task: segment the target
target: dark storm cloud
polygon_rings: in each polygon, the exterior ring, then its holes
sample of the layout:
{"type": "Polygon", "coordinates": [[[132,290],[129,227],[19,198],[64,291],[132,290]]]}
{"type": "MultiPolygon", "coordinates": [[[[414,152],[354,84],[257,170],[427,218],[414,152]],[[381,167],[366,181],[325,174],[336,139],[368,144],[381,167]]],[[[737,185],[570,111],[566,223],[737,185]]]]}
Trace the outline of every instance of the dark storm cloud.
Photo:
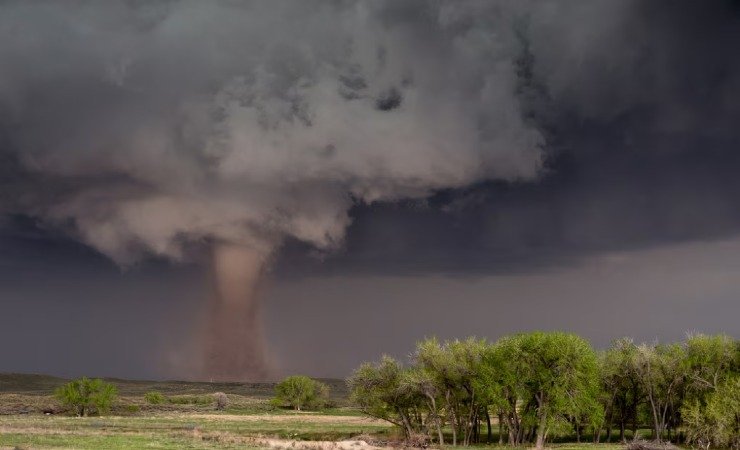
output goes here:
{"type": "Polygon", "coordinates": [[[325,272],[423,273],[432,272],[476,273],[522,271],[555,264],[575,264],[583,256],[616,249],[635,249],[690,240],[721,239],[740,232],[740,182],[736,174],[740,172],[740,56],[740,9],[732,2],[680,2],[668,7],[658,2],[565,2],[556,7],[540,3],[517,22],[523,50],[518,59],[519,94],[525,116],[536,124],[548,141],[546,169],[537,182],[484,183],[468,188],[441,192],[427,201],[356,207],[345,253],[318,266],[299,257],[300,250],[287,249],[285,271],[302,273],[308,267],[325,272]]]}
{"type": "Polygon", "coordinates": [[[146,253],[181,259],[188,244],[214,238],[270,248],[286,239],[334,251],[342,243],[350,207],[358,221],[346,255],[366,259],[354,266],[389,268],[372,229],[399,228],[392,245],[382,245],[389,259],[433,270],[438,258],[460,267],[559,256],[613,245],[651,245],[653,241],[708,237],[734,232],[738,221],[731,207],[736,185],[715,177],[731,173],[738,139],[734,127],[740,116],[740,64],[732,49],[739,46],[738,8],[731,2],[679,2],[671,6],[633,1],[559,2],[468,2],[288,3],[113,2],[109,3],[3,3],[1,52],[5,68],[0,79],[0,128],[4,211],[38,218],[126,264],[146,253]],[[425,211],[405,208],[401,198],[423,198],[438,192],[425,211]]]}
{"type": "Polygon", "coordinates": [[[643,339],[677,339],[690,327],[737,334],[737,235],[740,230],[740,8],[731,1],[513,1],[259,2],[0,2],[0,183],[0,298],[4,305],[0,340],[31,342],[3,352],[3,370],[34,370],[76,375],[103,368],[110,374],[133,376],[189,376],[171,369],[190,357],[158,338],[188,339],[209,283],[190,266],[170,268],[162,260],[188,258],[193,246],[220,240],[281,248],[268,305],[268,336],[289,369],[325,375],[343,374],[356,363],[390,350],[401,356],[423,335],[492,337],[529,328],[564,328],[583,333],[600,345],[624,333],[643,339]],[[315,349],[336,346],[338,334],[345,350],[317,355],[315,349]],[[105,323],[111,315],[117,318],[109,327],[73,327],[82,323],[105,323]],[[122,272],[111,261],[140,264],[122,272]],[[131,328],[143,331],[129,340],[131,328]]]}
{"type": "Polygon", "coordinates": [[[235,243],[269,252],[288,237],[327,251],[341,246],[348,220],[347,211],[353,204],[425,197],[437,189],[461,187],[487,179],[534,179],[541,167],[544,141],[537,125],[524,121],[516,91],[517,77],[514,61],[522,46],[510,23],[520,8],[486,8],[487,23],[466,23],[478,5],[449,3],[275,2],[181,2],[52,3],[4,2],[0,8],[0,53],[5,69],[0,75],[0,123],[3,159],[13,165],[3,175],[4,211],[38,218],[51,226],[66,227],[76,238],[125,265],[151,254],[181,260],[189,243],[214,240],[235,243]]]}

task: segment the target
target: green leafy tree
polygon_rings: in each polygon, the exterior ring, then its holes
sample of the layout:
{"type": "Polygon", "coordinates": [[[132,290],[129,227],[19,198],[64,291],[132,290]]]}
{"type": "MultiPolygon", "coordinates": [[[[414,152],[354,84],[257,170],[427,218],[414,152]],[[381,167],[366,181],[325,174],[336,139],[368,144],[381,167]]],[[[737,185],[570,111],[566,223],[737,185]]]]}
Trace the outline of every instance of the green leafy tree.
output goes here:
{"type": "Polygon", "coordinates": [[[422,428],[421,412],[424,407],[424,397],[419,390],[414,388],[414,383],[407,380],[409,372],[396,360],[386,355],[377,364],[365,363],[360,366],[347,381],[351,394],[352,401],[359,406],[362,412],[372,417],[384,420],[401,428],[407,440],[414,434],[421,432],[422,428]]]}
{"type": "Polygon", "coordinates": [[[740,449],[740,377],[734,377],[717,386],[716,390],[706,397],[706,405],[702,405],[699,399],[694,399],[684,407],[682,411],[687,434],[687,443],[694,444],[706,449],[710,447],[740,449]]]}
{"type": "Polygon", "coordinates": [[[622,338],[613,342],[610,348],[602,354],[599,371],[602,389],[602,402],[606,413],[605,423],[607,430],[607,441],[610,441],[612,425],[616,423],[619,427],[619,440],[624,441],[627,424],[630,423],[633,436],[636,432],[638,424],[638,414],[639,408],[644,398],[644,392],[636,369],[638,348],[631,338],[622,338]]]}
{"type": "Polygon", "coordinates": [[[736,355],[736,342],[727,335],[720,335],[712,336],[701,334],[689,335],[686,344],[686,356],[688,360],[688,380],[693,392],[701,398],[704,394],[712,392],[733,373],[736,355]]]}
{"type": "Polygon", "coordinates": [[[582,421],[584,417],[592,417],[594,422],[599,422],[598,417],[601,413],[597,400],[598,396],[598,364],[596,354],[588,342],[573,334],[555,332],[551,333],[536,332],[518,335],[519,357],[526,370],[523,374],[528,400],[532,400],[535,406],[536,448],[543,448],[550,430],[559,426],[573,417],[578,417],[582,421]]]}
{"type": "Polygon", "coordinates": [[[319,407],[323,406],[328,398],[328,386],[320,382],[303,375],[293,375],[286,378],[276,385],[275,389],[277,402],[287,404],[297,410],[319,407]]]}
{"type": "Polygon", "coordinates": [[[82,417],[94,413],[102,414],[109,411],[117,395],[117,389],[113,384],[107,383],[100,379],[89,379],[83,376],[83,378],[71,381],[65,385],[60,387],[55,391],[55,395],[61,403],[74,409],[76,415],[82,417]]]}
{"type": "Polygon", "coordinates": [[[481,382],[483,356],[487,345],[485,341],[472,338],[464,340],[456,340],[440,343],[433,338],[418,343],[414,359],[417,365],[422,370],[433,380],[444,401],[445,407],[449,415],[449,421],[452,425],[453,439],[452,445],[457,445],[458,438],[462,436],[462,445],[468,445],[476,438],[477,426],[482,415],[488,411],[484,408],[488,403],[485,396],[487,392],[481,382]]]}
{"type": "Polygon", "coordinates": [[[444,445],[444,438],[442,430],[444,424],[443,399],[441,389],[434,377],[430,372],[418,367],[415,367],[405,372],[401,379],[399,387],[403,392],[410,393],[417,393],[423,397],[428,413],[428,419],[426,423],[433,422],[437,437],[437,441],[440,445],[444,445]]]}
{"type": "Polygon", "coordinates": [[[504,433],[508,436],[509,445],[516,446],[524,441],[524,415],[529,414],[530,404],[521,405],[521,400],[526,394],[526,376],[528,367],[520,357],[522,336],[508,336],[500,339],[494,344],[488,347],[484,353],[481,369],[481,376],[485,383],[490,404],[497,410],[499,422],[499,434],[501,444],[504,433]]]}
{"type": "Polygon", "coordinates": [[[656,440],[661,441],[670,423],[671,412],[679,409],[680,407],[688,371],[688,361],[685,348],[681,344],[663,345],[655,345],[643,344],[638,347],[636,362],[636,369],[647,396],[649,409],[653,424],[654,436],[656,440]]]}

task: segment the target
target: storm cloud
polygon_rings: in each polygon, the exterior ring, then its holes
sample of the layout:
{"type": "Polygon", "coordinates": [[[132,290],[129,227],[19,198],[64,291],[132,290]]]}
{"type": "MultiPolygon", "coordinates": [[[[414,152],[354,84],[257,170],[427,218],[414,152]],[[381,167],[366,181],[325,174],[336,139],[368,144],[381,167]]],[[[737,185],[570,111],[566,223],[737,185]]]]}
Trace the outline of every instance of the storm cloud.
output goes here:
{"type": "MultiPolygon", "coordinates": [[[[740,314],[724,269],[721,290],[697,267],[716,256],[733,268],[732,252],[740,227],[740,132],[740,8],[737,2],[547,1],[502,1],[50,2],[0,2],[0,201],[5,297],[22,298],[17,281],[53,266],[59,277],[67,270],[116,278],[90,248],[134,274],[159,273],[161,260],[187,262],[164,271],[193,270],[186,264],[208,265],[203,250],[222,244],[245,246],[263,255],[272,268],[274,305],[267,322],[280,323],[274,308],[322,311],[327,331],[341,313],[382,317],[391,300],[372,303],[375,281],[395,293],[400,310],[423,304],[443,316],[452,300],[433,297],[467,291],[479,316],[519,295],[532,310],[560,311],[548,298],[553,289],[561,305],[615,312],[619,304],[640,306],[612,292],[625,283],[623,275],[593,276],[588,266],[624,253],[631,274],[680,256],[685,263],[674,271],[687,281],[694,272],[720,310],[715,321],[705,316],[699,325],[735,334],[721,318],[740,314]],[[344,291],[358,290],[355,307],[330,287],[334,281],[344,291]],[[583,294],[562,284],[594,279],[583,294]],[[460,288],[461,280],[481,280],[480,290],[460,288]],[[85,266],[62,270],[66,257],[85,266]]],[[[673,277],[639,278],[656,300],[652,312],[674,304],[677,289],[660,285],[673,277]]],[[[685,317],[667,318],[657,337],[676,337],[700,310],[683,296],[685,317]]],[[[654,318],[634,318],[625,331],[649,338],[654,318]]],[[[523,318],[520,327],[578,327],[569,318],[554,322],[523,318]]],[[[436,331],[425,324],[388,336],[411,340],[436,331]]],[[[386,349],[376,348],[372,336],[353,358],[370,358],[386,349]]],[[[602,344],[620,332],[589,328],[583,331],[602,344]]],[[[447,336],[472,334],[462,323],[437,330],[447,336]]],[[[322,374],[348,370],[348,361],[322,364],[322,374]]],[[[196,304],[184,298],[179,318],[198,313],[196,304]]],[[[323,345],[332,339],[328,331],[300,345],[323,345]]],[[[267,332],[278,347],[296,339],[267,332]]],[[[482,322],[473,332],[486,334],[482,322]]]]}
{"type": "Polygon", "coordinates": [[[80,239],[122,264],[134,263],[143,253],[181,259],[184,244],[210,239],[237,243],[268,250],[288,236],[326,250],[340,245],[349,219],[346,212],[353,204],[423,197],[440,188],[457,188],[488,179],[534,179],[542,166],[544,139],[535,125],[524,120],[517,94],[516,60],[521,46],[504,11],[490,16],[500,31],[495,37],[459,15],[453,4],[377,5],[366,3],[300,2],[250,3],[157,2],[144,4],[83,2],[72,7],[64,3],[3,4],[0,54],[7,68],[0,80],[0,103],[7,144],[4,151],[19,173],[10,188],[20,192],[5,209],[69,227],[80,239]]]}

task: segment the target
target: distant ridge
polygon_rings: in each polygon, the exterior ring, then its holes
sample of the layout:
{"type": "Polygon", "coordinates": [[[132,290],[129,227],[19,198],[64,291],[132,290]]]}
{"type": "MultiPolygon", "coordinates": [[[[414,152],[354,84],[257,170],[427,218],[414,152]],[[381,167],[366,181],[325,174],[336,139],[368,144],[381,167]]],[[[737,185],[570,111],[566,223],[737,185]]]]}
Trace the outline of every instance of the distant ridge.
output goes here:
{"type": "MultiPolygon", "coordinates": [[[[258,397],[273,397],[275,382],[237,382],[219,383],[169,380],[165,381],[131,380],[118,378],[102,377],[107,381],[115,384],[122,395],[141,395],[150,391],[159,391],[165,394],[204,394],[216,391],[258,397]]],[[[0,373],[0,393],[7,393],[41,395],[49,395],[59,386],[69,381],[69,379],[42,374],[0,373]]],[[[348,394],[345,381],[341,379],[323,378],[316,378],[330,386],[331,397],[344,398],[348,394]]]]}

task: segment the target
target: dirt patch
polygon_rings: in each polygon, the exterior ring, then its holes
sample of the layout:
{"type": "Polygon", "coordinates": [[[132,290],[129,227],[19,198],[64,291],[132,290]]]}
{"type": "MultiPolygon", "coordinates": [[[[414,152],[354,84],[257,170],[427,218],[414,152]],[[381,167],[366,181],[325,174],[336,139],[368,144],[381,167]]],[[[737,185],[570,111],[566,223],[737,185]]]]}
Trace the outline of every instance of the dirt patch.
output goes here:
{"type": "MultiPolygon", "coordinates": [[[[171,417],[178,418],[186,417],[196,419],[225,421],[248,422],[254,422],[265,421],[282,423],[285,422],[324,423],[346,424],[357,425],[383,425],[388,423],[380,420],[361,416],[343,416],[312,414],[276,415],[265,414],[263,415],[245,415],[223,414],[192,414],[184,415],[180,414],[171,417]]],[[[161,418],[166,416],[157,416],[161,418]]]]}
{"type": "Polygon", "coordinates": [[[264,445],[270,448],[290,450],[296,449],[317,450],[325,449],[330,450],[374,450],[384,448],[373,446],[364,441],[358,440],[328,441],[302,441],[279,439],[262,439],[255,443],[261,446],[264,445]]]}

